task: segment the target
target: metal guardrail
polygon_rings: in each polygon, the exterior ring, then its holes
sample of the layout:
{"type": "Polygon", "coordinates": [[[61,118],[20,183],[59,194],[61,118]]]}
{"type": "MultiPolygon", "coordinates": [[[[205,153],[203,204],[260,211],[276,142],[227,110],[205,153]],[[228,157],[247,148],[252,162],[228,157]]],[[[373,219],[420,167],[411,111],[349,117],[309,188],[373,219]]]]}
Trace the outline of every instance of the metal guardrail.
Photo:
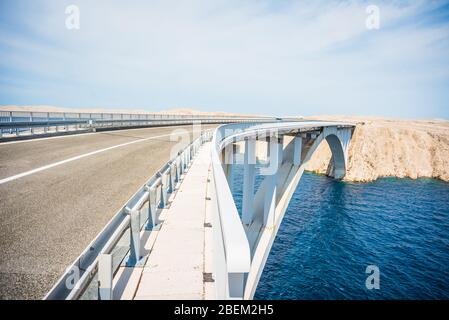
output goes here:
{"type": "Polygon", "coordinates": [[[174,192],[175,185],[180,179],[182,174],[186,171],[201,145],[212,138],[212,129],[204,132],[173,159],[167,163],[139,189],[73,263],[60,278],[44,299],[65,299],[69,300],[78,299],[101,299],[105,300],[113,298],[112,280],[114,275],[121,265],[134,266],[143,264],[146,258],[142,252],[140,234],[142,230],[151,230],[158,228],[160,209],[166,207],[169,195],[174,192]]]}
{"type": "Polygon", "coordinates": [[[178,125],[187,124],[191,124],[195,122],[208,123],[221,123],[248,122],[273,120],[273,117],[220,116],[183,115],[169,114],[157,114],[153,113],[139,114],[97,113],[71,113],[37,112],[4,111],[0,111],[0,138],[5,137],[11,137],[23,135],[35,135],[61,132],[78,131],[92,131],[104,129],[125,128],[147,126],[178,125]]]}

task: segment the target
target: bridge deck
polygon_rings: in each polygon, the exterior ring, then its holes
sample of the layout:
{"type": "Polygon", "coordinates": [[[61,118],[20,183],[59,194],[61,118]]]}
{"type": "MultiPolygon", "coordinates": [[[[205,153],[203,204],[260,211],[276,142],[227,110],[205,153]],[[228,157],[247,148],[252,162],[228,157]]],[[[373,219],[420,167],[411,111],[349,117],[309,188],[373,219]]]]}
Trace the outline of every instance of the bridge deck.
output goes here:
{"type": "Polygon", "coordinates": [[[169,207],[160,212],[162,223],[158,231],[152,231],[143,236],[145,249],[150,253],[144,267],[127,268],[123,267],[115,278],[114,299],[205,299],[209,291],[206,287],[210,287],[211,283],[204,283],[204,272],[208,271],[210,263],[206,260],[206,251],[210,252],[209,248],[211,241],[206,242],[205,237],[211,236],[211,228],[207,227],[208,223],[206,198],[210,163],[210,143],[206,143],[201,148],[188,171],[179,184],[178,189],[171,198],[169,207]]]}
{"type": "Polygon", "coordinates": [[[69,266],[131,196],[170,159],[170,152],[177,141],[170,141],[174,130],[184,129],[188,132],[184,135],[192,137],[192,126],[147,128],[65,136],[32,140],[0,143],[0,214],[2,221],[0,225],[0,250],[2,254],[0,261],[0,299],[41,299],[69,266]],[[4,180],[12,177],[16,177],[8,182],[4,180]]]}

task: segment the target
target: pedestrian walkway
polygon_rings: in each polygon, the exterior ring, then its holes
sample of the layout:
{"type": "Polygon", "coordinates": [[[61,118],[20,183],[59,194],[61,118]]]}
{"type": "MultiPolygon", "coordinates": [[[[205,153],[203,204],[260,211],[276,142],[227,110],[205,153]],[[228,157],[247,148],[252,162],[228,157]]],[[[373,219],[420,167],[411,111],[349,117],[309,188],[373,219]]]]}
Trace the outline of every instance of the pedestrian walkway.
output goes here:
{"type": "Polygon", "coordinates": [[[210,173],[210,143],[206,143],[201,148],[187,172],[183,177],[171,199],[168,208],[162,210],[160,218],[163,221],[159,230],[147,231],[141,236],[145,249],[149,254],[146,262],[143,267],[122,267],[114,278],[114,299],[205,299],[212,290],[208,290],[212,284],[207,282],[210,278],[212,266],[210,259],[205,257],[210,250],[212,233],[207,213],[207,201],[208,177],[210,173]],[[206,244],[205,238],[209,238],[206,244]]]}

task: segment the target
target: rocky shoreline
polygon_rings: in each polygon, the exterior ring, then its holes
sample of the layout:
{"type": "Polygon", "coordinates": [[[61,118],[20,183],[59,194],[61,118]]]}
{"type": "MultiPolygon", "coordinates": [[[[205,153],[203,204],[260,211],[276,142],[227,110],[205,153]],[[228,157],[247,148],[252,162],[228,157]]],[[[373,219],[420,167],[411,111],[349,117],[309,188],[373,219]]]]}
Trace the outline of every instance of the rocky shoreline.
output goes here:
{"type": "MultiPolygon", "coordinates": [[[[357,123],[350,146],[347,173],[343,180],[357,182],[370,182],[382,177],[416,178],[435,178],[449,182],[449,120],[403,120],[376,118],[344,117],[326,116],[328,117],[312,117],[316,119],[351,121],[357,123]]],[[[325,174],[331,157],[331,153],[327,143],[322,143],[308,163],[306,170],[318,173],[325,174]]]]}

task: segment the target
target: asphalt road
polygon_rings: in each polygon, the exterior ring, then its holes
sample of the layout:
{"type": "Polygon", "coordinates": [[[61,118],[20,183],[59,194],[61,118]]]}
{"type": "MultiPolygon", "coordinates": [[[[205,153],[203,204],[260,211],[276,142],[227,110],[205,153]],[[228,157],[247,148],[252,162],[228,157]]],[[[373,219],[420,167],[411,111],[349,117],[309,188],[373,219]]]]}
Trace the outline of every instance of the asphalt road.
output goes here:
{"type": "MultiPolygon", "coordinates": [[[[101,230],[111,218],[137,190],[151,176],[170,158],[171,149],[178,142],[170,141],[170,134],[175,130],[183,129],[188,131],[184,137],[193,135],[191,126],[124,130],[6,143],[0,143],[0,215],[1,219],[0,232],[0,299],[40,299],[46,294],[63,272],[101,230]]],[[[202,128],[216,127],[213,125],[202,128]]]]}

